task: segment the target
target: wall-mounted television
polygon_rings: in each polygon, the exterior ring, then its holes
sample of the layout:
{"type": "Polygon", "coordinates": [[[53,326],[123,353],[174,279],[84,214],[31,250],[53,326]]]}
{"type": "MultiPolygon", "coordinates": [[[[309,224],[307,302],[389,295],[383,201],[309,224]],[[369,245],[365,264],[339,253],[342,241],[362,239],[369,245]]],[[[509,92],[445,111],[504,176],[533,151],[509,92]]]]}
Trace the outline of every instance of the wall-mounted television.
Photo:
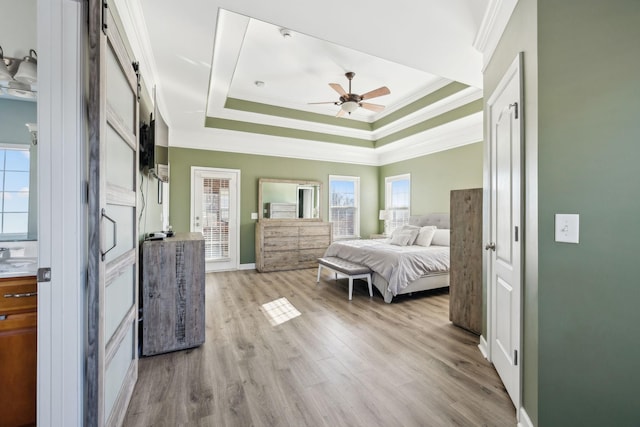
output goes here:
{"type": "Polygon", "coordinates": [[[163,164],[168,164],[168,137],[169,133],[167,125],[163,118],[158,105],[158,101],[155,88],[154,86],[153,101],[153,112],[149,114],[149,122],[142,122],[140,128],[140,138],[139,149],[140,169],[145,173],[155,174],[156,166],[158,163],[163,164]]]}
{"type": "Polygon", "coordinates": [[[139,155],[140,169],[145,173],[154,169],[155,167],[155,130],[154,132],[155,122],[153,119],[153,114],[151,114],[149,118],[149,123],[143,121],[140,127],[139,140],[139,155]]]}

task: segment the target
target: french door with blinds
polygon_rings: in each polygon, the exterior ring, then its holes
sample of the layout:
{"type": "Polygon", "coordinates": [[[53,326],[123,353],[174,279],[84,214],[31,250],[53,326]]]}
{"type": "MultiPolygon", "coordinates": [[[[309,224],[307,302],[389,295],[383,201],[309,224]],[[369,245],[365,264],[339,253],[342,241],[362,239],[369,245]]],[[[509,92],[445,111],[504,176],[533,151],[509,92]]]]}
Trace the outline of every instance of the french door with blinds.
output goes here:
{"type": "Polygon", "coordinates": [[[202,232],[205,242],[205,259],[207,272],[238,269],[239,260],[239,196],[239,188],[240,172],[236,170],[192,167],[191,232],[202,232]]]}

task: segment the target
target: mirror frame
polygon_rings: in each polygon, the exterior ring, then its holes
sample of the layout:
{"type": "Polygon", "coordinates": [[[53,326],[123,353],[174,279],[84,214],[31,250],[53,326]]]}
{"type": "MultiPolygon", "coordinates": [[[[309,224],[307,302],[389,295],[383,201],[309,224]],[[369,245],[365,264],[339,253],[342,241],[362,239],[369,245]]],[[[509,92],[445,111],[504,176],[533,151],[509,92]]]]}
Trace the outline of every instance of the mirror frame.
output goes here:
{"type": "Polygon", "coordinates": [[[261,221],[322,221],[321,196],[322,198],[322,182],[318,181],[306,180],[276,179],[272,178],[259,178],[258,183],[258,219],[261,221]],[[264,218],[263,187],[264,183],[296,184],[300,186],[318,186],[318,218],[264,218]]]}

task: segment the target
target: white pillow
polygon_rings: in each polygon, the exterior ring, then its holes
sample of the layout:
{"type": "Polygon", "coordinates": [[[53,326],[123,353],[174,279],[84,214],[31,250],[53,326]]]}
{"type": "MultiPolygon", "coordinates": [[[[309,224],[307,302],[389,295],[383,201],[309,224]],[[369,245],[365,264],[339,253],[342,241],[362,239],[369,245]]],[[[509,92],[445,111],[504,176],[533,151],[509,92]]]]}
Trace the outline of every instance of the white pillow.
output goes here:
{"type": "Polygon", "coordinates": [[[411,246],[416,239],[420,230],[420,227],[406,225],[396,230],[391,235],[390,244],[401,246],[411,246]]]}
{"type": "Polygon", "coordinates": [[[450,229],[436,229],[435,233],[431,242],[431,245],[444,246],[450,246],[450,229]]]}
{"type": "Polygon", "coordinates": [[[420,228],[420,231],[413,245],[418,245],[426,247],[431,245],[434,236],[437,229],[437,226],[424,226],[420,228]]]}

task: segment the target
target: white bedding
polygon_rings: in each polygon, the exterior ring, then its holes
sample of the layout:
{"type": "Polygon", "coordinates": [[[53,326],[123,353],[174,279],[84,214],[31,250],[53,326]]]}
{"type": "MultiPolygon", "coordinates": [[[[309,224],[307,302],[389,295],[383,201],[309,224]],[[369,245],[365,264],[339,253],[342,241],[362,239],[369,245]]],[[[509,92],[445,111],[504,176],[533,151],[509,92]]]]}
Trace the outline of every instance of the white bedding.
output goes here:
{"type": "Polygon", "coordinates": [[[409,283],[429,273],[449,271],[449,246],[398,246],[389,244],[389,240],[380,239],[360,240],[338,241],[331,244],[325,253],[325,256],[334,256],[366,266],[386,279],[389,285],[388,289],[394,296],[401,292],[409,283]]]}

